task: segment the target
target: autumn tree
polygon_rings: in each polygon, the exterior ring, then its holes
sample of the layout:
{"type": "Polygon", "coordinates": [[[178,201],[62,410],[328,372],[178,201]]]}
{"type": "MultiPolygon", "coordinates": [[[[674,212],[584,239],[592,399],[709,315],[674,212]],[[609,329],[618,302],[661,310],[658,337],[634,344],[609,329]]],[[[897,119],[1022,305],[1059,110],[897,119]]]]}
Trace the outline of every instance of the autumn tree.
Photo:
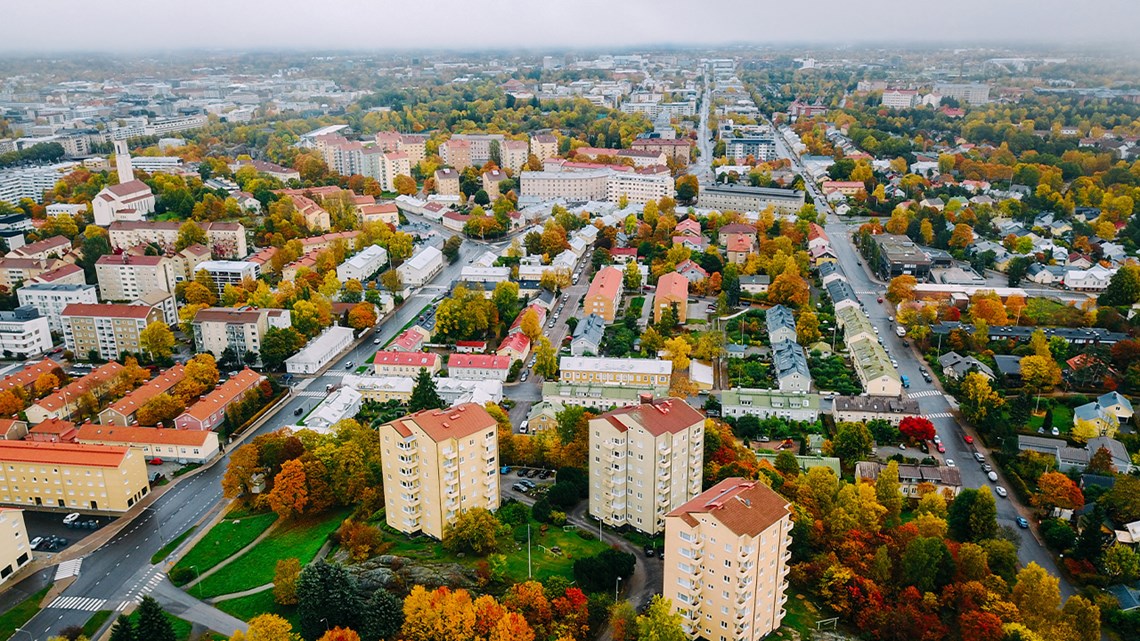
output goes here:
{"type": "Polygon", "coordinates": [[[139,334],[139,345],[142,350],[149,354],[152,360],[164,359],[170,356],[175,345],[175,339],[173,333],[163,321],[152,321],[139,334]]]}
{"type": "Polygon", "coordinates": [[[33,392],[36,398],[42,398],[60,386],[59,378],[53,372],[44,372],[38,376],[33,385],[33,392]]]}
{"type": "Polygon", "coordinates": [[[935,435],[935,429],[932,422],[924,417],[918,416],[907,416],[900,421],[899,425],[899,429],[902,434],[913,441],[925,441],[932,440],[935,435]]]}
{"type": "Polygon", "coordinates": [[[688,641],[682,625],[682,618],[680,614],[672,611],[671,601],[658,594],[650,603],[644,614],[637,617],[636,624],[639,641],[688,641]]]}
{"type": "Polygon", "coordinates": [[[403,287],[402,278],[398,270],[393,268],[386,271],[381,275],[380,280],[381,284],[390,292],[394,294],[402,290],[403,287]]]}
{"type": "Polygon", "coordinates": [[[960,386],[962,401],[961,407],[964,415],[969,421],[975,424],[980,424],[1004,405],[1004,400],[993,390],[987,377],[982,373],[972,370],[965,375],[960,386]]]}
{"type": "Polygon", "coordinates": [[[398,194],[403,195],[411,195],[416,193],[418,189],[416,182],[412,177],[402,174],[395,176],[394,185],[398,194]]]}
{"type": "Polygon", "coordinates": [[[1038,632],[1045,632],[1057,622],[1061,605],[1061,600],[1058,580],[1034,562],[1031,562],[1017,574],[1017,579],[1012,592],[1012,601],[1021,613],[1022,623],[1032,630],[1038,632]]]}
{"type": "Polygon", "coordinates": [[[498,550],[497,538],[503,534],[503,525],[487,510],[483,508],[473,508],[462,513],[451,523],[446,526],[443,539],[443,544],[445,548],[453,552],[462,552],[473,553],[482,557],[498,550]]]}
{"type": "Polygon", "coordinates": [[[1051,391],[1061,382],[1062,374],[1060,367],[1052,356],[1030,355],[1022,358],[1020,364],[1023,383],[1027,389],[1035,393],[1042,393],[1051,391]]]}
{"type": "Polygon", "coordinates": [[[557,355],[549,339],[545,336],[541,336],[535,351],[535,373],[544,378],[549,379],[554,377],[558,370],[558,360],[557,355]]]}
{"type": "Polygon", "coordinates": [[[864,422],[840,422],[837,426],[836,434],[832,441],[833,454],[847,465],[851,465],[869,455],[875,442],[870,431],[864,422]]]}
{"type": "Polygon", "coordinates": [[[972,228],[967,223],[958,223],[953,230],[949,242],[950,247],[959,249],[963,249],[972,244],[974,240],[974,233],[972,228]]]}
{"type": "Polygon", "coordinates": [[[664,342],[663,348],[667,353],[664,359],[672,362],[672,368],[674,373],[681,372],[687,372],[690,364],[690,355],[692,348],[684,336],[677,336],[664,342]]]}
{"type": "Polygon", "coordinates": [[[520,323],[520,328],[523,334],[527,336],[534,344],[542,334],[541,324],[536,310],[532,307],[528,307],[523,313],[520,323]]]}
{"type": "Polygon", "coordinates": [[[534,580],[513,584],[502,597],[502,604],[509,610],[521,614],[539,637],[544,638],[548,637],[553,619],[553,609],[542,585],[534,580]]]}
{"type": "Polygon", "coordinates": [[[1081,488],[1067,476],[1059,472],[1046,472],[1038,478],[1038,492],[1032,497],[1034,505],[1051,510],[1052,508],[1073,509],[1081,507],[1086,503],[1081,488]]]}
{"type": "Polygon", "coordinates": [[[996,503],[988,488],[984,487],[977,489],[963,489],[950,505],[947,518],[950,534],[957,540],[963,542],[976,542],[991,538],[998,532],[998,526],[996,520],[996,503]]]}
{"type": "Polygon", "coordinates": [[[903,498],[901,491],[898,472],[898,462],[891,460],[886,467],[881,468],[878,476],[875,481],[875,492],[877,500],[886,510],[886,516],[885,523],[890,527],[898,524],[902,508],[903,498]]]}
{"type": "Polygon", "coordinates": [[[807,346],[815,342],[820,340],[821,336],[819,329],[819,321],[817,315],[810,309],[806,308],[800,312],[796,322],[797,340],[800,345],[807,346]]]}
{"type": "Polygon", "coordinates": [[[298,558],[294,558],[279,559],[276,563],[273,586],[274,601],[280,605],[296,605],[297,599],[296,584],[302,569],[298,558]]]}
{"type": "Polygon", "coordinates": [[[254,483],[255,475],[261,470],[260,455],[260,449],[257,444],[251,442],[243,445],[232,451],[222,481],[223,494],[226,498],[251,497],[254,483]]]}
{"type": "Polygon", "coordinates": [[[613,641],[637,641],[637,612],[629,601],[623,600],[615,604],[611,610],[609,621],[613,641]]]}
{"type": "Polygon", "coordinates": [[[186,406],[179,400],[167,392],[162,392],[153,397],[141,406],[136,413],[136,418],[140,426],[156,426],[160,424],[168,428],[174,428],[174,419],[183,412],[186,406]]]}
{"type": "Polygon", "coordinates": [[[375,307],[372,303],[366,302],[359,302],[352,307],[348,313],[348,322],[349,326],[358,331],[375,326],[378,319],[375,307]]]}
{"type": "Polygon", "coordinates": [[[784,304],[798,309],[806,305],[811,297],[808,283],[800,274],[794,262],[789,261],[786,270],[775,278],[770,285],[768,293],[768,300],[775,304],[784,304]]]}
{"type": "Polygon", "coordinates": [[[888,285],[887,292],[885,297],[894,304],[898,305],[904,302],[908,302],[914,299],[914,292],[917,282],[913,275],[903,274],[892,279],[888,285]]]}
{"type": "Polygon", "coordinates": [[[210,243],[206,231],[199,223],[192,221],[185,221],[179,228],[174,248],[175,252],[180,251],[192,245],[199,244],[208,247],[210,243]]]}
{"type": "Polygon", "coordinates": [[[305,509],[309,502],[308,489],[308,483],[303,463],[296,459],[283,462],[280,473],[274,478],[273,489],[268,493],[267,500],[270,508],[284,520],[304,513],[305,509]]]}
{"type": "Polygon", "coordinates": [[[630,260],[626,265],[623,272],[623,287],[627,290],[635,290],[642,286],[642,276],[636,260],[630,260]]]}
{"type": "Polygon", "coordinates": [[[463,641],[473,641],[472,634],[476,619],[476,613],[469,593],[465,590],[451,590],[444,586],[430,592],[420,585],[415,585],[404,601],[404,621],[398,636],[404,641],[437,641],[444,639],[463,641]]]}

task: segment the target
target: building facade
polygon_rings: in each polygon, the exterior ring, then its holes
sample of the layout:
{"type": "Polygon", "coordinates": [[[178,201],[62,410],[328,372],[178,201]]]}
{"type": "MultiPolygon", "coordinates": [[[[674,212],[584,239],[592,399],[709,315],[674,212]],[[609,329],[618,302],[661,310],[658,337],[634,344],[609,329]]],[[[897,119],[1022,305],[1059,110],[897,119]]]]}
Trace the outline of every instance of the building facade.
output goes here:
{"type": "Polygon", "coordinates": [[[620,305],[623,288],[623,272],[617,268],[610,265],[597,271],[583,300],[583,314],[589,315],[593,314],[599,316],[608,323],[614,323],[620,305]]]}
{"type": "Polygon", "coordinates": [[[6,358],[25,359],[41,355],[51,350],[53,346],[49,321],[34,306],[24,305],[10,311],[0,311],[0,353],[6,358]]]}
{"type": "Polygon", "coordinates": [[[703,186],[698,195],[698,206],[706,209],[761,212],[770,207],[780,213],[797,213],[804,204],[805,200],[803,191],[774,188],[751,187],[727,185],[703,186]]]}
{"type": "Polygon", "coordinates": [[[126,447],[20,441],[0,441],[0,500],[3,504],[24,507],[53,507],[104,512],[125,512],[149,493],[149,480],[142,452],[126,447]]]}
{"type": "Polygon", "coordinates": [[[672,362],[659,359],[641,359],[594,357],[561,357],[560,362],[560,382],[577,384],[636,385],[668,388],[671,384],[672,362]]]}
{"type": "Polygon", "coordinates": [[[125,352],[138,353],[141,348],[139,336],[149,323],[165,320],[160,308],[141,305],[113,304],[71,304],[64,308],[61,318],[65,347],[82,359],[95,352],[102,360],[116,360],[125,352]]]}
{"type": "Polygon", "coordinates": [[[65,283],[32,283],[17,289],[17,295],[20,306],[33,306],[47,321],[51,332],[62,334],[63,328],[61,316],[63,311],[71,303],[92,304],[97,304],[99,300],[96,286],[87,284],[82,285],[65,283]]]}
{"type": "Polygon", "coordinates": [[[13,508],[0,508],[0,586],[19,570],[30,562],[32,558],[32,551],[24,522],[22,510],[13,508]]]}

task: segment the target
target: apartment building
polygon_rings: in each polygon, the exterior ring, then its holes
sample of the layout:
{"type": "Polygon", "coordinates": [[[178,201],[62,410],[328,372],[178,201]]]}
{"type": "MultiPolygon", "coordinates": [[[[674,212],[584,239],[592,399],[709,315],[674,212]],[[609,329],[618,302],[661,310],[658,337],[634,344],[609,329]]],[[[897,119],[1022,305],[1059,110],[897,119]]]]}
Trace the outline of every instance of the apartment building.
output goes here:
{"type": "Polygon", "coordinates": [[[501,146],[506,137],[502,134],[453,134],[450,139],[440,145],[440,154],[445,163],[461,171],[465,167],[472,165],[480,167],[492,159],[493,151],[497,148],[501,157],[501,146]]]}
{"type": "Polygon", "coordinates": [[[558,141],[557,137],[551,134],[539,134],[530,136],[530,155],[534,156],[541,161],[558,156],[558,141]]]}
{"type": "Polygon", "coordinates": [[[405,287],[417,287],[425,285],[444,269],[444,261],[442,253],[437,247],[425,245],[409,259],[399,266],[397,270],[401,277],[401,281],[405,287]]]}
{"type": "Polygon", "coordinates": [[[766,389],[735,388],[721,392],[722,416],[727,417],[755,416],[761,419],[776,417],[787,420],[815,422],[818,418],[820,410],[820,395],[796,391],[790,392],[766,389]]]}
{"type": "Polygon", "coordinates": [[[913,90],[895,89],[886,89],[881,96],[881,106],[893,109],[908,109],[914,107],[918,99],[917,91],[913,90]]]}
{"type": "Polygon", "coordinates": [[[687,318],[688,290],[688,278],[676,272],[670,272],[659,278],[654,297],[654,322],[659,323],[663,312],[675,306],[678,322],[685,323],[687,318]]]}
{"type": "Polygon", "coordinates": [[[150,323],[165,320],[160,308],[141,305],[117,304],[71,304],[64,308],[61,317],[65,347],[80,358],[85,358],[92,353],[97,353],[102,360],[116,360],[125,352],[136,353],[140,351],[139,335],[150,323]]]}
{"type": "Polygon", "coordinates": [[[689,163],[693,142],[688,139],[644,138],[638,138],[631,143],[631,149],[636,150],[653,152],[663,154],[672,159],[680,166],[684,166],[689,163]]]}
{"type": "Polygon", "coordinates": [[[14,508],[0,508],[0,586],[20,569],[29,563],[33,557],[23,517],[23,510],[14,508]]]}
{"type": "Polygon", "coordinates": [[[213,430],[221,424],[225,417],[225,410],[228,405],[238,401],[266,380],[264,376],[252,370],[246,368],[230,378],[189,408],[175,419],[175,427],[179,429],[196,430],[213,430]]]}
{"type": "Polygon", "coordinates": [[[25,414],[30,424],[35,425],[51,419],[60,418],[71,419],[79,407],[80,399],[89,393],[99,399],[113,384],[114,379],[123,368],[119,363],[111,362],[100,366],[87,375],[71,382],[62,388],[40,399],[25,409],[25,414]]]}
{"type": "Polygon", "coordinates": [[[521,140],[505,140],[501,145],[500,155],[501,157],[501,165],[503,169],[508,169],[516,174],[521,171],[528,160],[529,148],[527,141],[521,140]]]}
{"type": "Polygon", "coordinates": [[[698,195],[698,206],[702,208],[714,209],[722,211],[759,212],[771,207],[778,213],[797,213],[804,204],[804,192],[796,190],[773,188],[752,187],[726,184],[703,187],[698,195]]]}
{"type": "Polygon", "coordinates": [[[24,441],[0,441],[0,502],[7,505],[56,507],[105,512],[125,512],[149,493],[148,473],[142,452],[131,448],[67,443],[51,443],[24,441]]]}
{"type": "Polygon", "coordinates": [[[583,300],[583,315],[596,314],[608,323],[614,323],[619,307],[623,290],[623,272],[617,268],[610,265],[597,271],[583,300]]]}
{"type": "Polygon", "coordinates": [[[206,463],[219,454],[219,438],[217,432],[202,430],[188,430],[166,429],[151,427],[129,427],[88,423],[80,427],[78,434],[78,443],[86,445],[119,446],[131,448],[140,452],[147,459],[160,458],[165,461],[176,461],[182,464],[195,463],[206,463]]]}
{"type": "Polygon", "coordinates": [[[168,393],[171,389],[185,378],[184,365],[178,363],[129,393],[99,413],[98,422],[103,425],[116,425],[124,427],[130,426],[136,423],[137,411],[150,400],[161,393],[168,393]]]}
{"type": "Polygon", "coordinates": [[[209,352],[219,359],[228,347],[240,361],[244,359],[246,353],[260,354],[262,339],[270,326],[270,317],[282,314],[288,315],[289,311],[272,309],[210,307],[198,311],[192,323],[194,344],[198,353],[209,352]]]}
{"type": "MultiPolygon", "coordinates": [[[[165,253],[173,253],[178,237],[180,228],[183,223],[175,221],[115,221],[108,228],[109,240],[112,248],[123,250],[140,245],[155,244],[162,248],[165,253]]],[[[243,258],[249,254],[244,225],[234,222],[199,222],[198,225],[205,231],[208,241],[207,246],[216,257],[223,258],[243,258]]]]}
{"type": "Polygon", "coordinates": [[[756,641],[779,628],[786,613],[784,607],[787,597],[792,522],[789,502],[761,482],[737,478],[727,478],[666,516],[663,596],[671,601],[672,609],[681,615],[685,632],[691,638],[725,641],[756,641]]]}
{"type": "Polygon", "coordinates": [[[196,269],[206,271],[213,280],[219,298],[223,293],[226,285],[240,286],[243,280],[247,278],[256,280],[260,273],[260,266],[256,263],[248,261],[214,260],[199,263],[196,269]]]}
{"type": "Polygon", "coordinates": [[[460,139],[453,139],[441,143],[439,147],[440,156],[444,163],[460,171],[473,164],[471,144],[469,141],[460,139]]]}
{"type": "Polygon", "coordinates": [[[96,262],[96,273],[102,301],[124,302],[136,300],[146,293],[159,290],[173,293],[176,282],[172,262],[163,256],[134,255],[125,252],[117,255],[110,254],[99,257],[96,262]]]}
{"type": "Polygon", "coordinates": [[[0,311],[0,353],[6,358],[26,359],[44,354],[53,347],[49,322],[34,306],[26,305],[11,311],[0,311]]]}
{"type": "Polygon", "coordinates": [[[387,524],[404,533],[420,532],[441,540],[446,528],[460,513],[475,508],[498,509],[500,500],[497,431],[497,422],[480,404],[466,403],[447,409],[421,411],[379,426],[387,524]]]}
{"type": "Polygon", "coordinates": [[[611,411],[589,421],[590,514],[613,527],[627,526],[653,536],[665,529],[665,515],[700,494],[703,465],[704,415],[677,398],[654,399],[651,395],[642,394],[638,404],[611,411]]]}
{"type": "Polygon", "coordinates": [[[426,159],[426,136],[413,134],[402,134],[395,132],[378,132],[375,136],[376,143],[384,152],[400,152],[406,155],[413,166],[426,159]]]}
{"type": "Polygon", "coordinates": [[[388,254],[385,249],[377,245],[370,245],[348,259],[336,268],[338,280],[345,282],[351,279],[363,281],[374,275],[388,263],[388,254]]]}
{"type": "Polygon", "coordinates": [[[7,252],[6,257],[17,258],[41,259],[56,258],[61,258],[70,252],[72,245],[71,241],[62,236],[56,236],[25,245],[7,252]]]}
{"type": "Polygon", "coordinates": [[[544,165],[545,171],[524,171],[519,174],[521,196],[541,200],[562,199],[573,202],[601,200],[617,203],[624,197],[631,203],[645,203],[674,193],[674,181],[668,170],[662,167],[653,167],[635,170],[624,166],[601,165],[589,163],[573,163],[566,161],[549,161],[544,165]]]}
{"type": "Polygon", "coordinates": [[[35,308],[41,316],[46,318],[51,332],[61,334],[63,330],[61,316],[64,308],[71,303],[95,304],[99,302],[96,286],[87,284],[53,283],[34,283],[25,285],[16,291],[20,306],[30,306],[35,308]]]}
{"type": "Polygon", "coordinates": [[[395,178],[400,175],[411,175],[411,162],[408,154],[395,150],[387,150],[379,145],[367,145],[358,141],[351,141],[337,133],[316,137],[316,147],[330,168],[344,176],[359,175],[374,178],[385,191],[395,191],[395,178]]]}
{"type": "Polygon", "coordinates": [[[52,259],[0,258],[0,286],[6,287],[10,291],[20,287],[22,283],[31,281],[41,275],[68,264],[61,260],[52,259]]]}
{"type": "Polygon", "coordinates": [[[493,380],[506,381],[509,372],[512,359],[508,356],[502,356],[495,354],[451,354],[448,359],[448,377],[466,380],[493,380]]]}
{"type": "Polygon", "coordinates": [[[460,192],[459,183],[459,172],[451,168],[442,168],[437,170],[434,175],[435,181],[435,190],[436,194],[450,196],[459,196],[460,192]]]}
{"type": "Polygon", "coordinates": [[[672,363],[661,359],[604,358],[606,357],[561,357],[560,362],[560,381],[567,383],[583,384],[630,385],[653,386],[667,388],[671,385],[672,363]]]}

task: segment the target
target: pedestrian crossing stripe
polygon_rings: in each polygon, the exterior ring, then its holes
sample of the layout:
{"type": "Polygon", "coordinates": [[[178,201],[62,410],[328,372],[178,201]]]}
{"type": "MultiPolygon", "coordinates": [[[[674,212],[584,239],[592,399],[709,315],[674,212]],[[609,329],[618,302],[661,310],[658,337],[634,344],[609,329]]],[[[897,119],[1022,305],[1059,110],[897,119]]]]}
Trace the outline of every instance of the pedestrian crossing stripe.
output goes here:
{"type": "Polygon", "coordinates": [[[946,412],[936,413],[926,415],[926,417],[930,419],[941,418],[953,418],[953,414],[946,412]]]}
{"type": "Polygon", "coordinates": [[[91,598],[87,597],[75,597],[59,596],[49,604],[48,608],[93,611],[101,610],[106,602],[104,599],[91,598]]]}
{"type": "Polygon", "coordinates": [[[57,567],[54,581],[79,575],[82,562],[82,558],[78,558],[62,562],[57,567]]]}
{"type": "Polygon", "coordinates": [[[298,392],[294,395],[298,397],[315,398],[322,398],[328,395],[324,392],[318,391],[304,391],[302,392],[298,392]]]}
{"type": "Polygon", "coordinates": [[[942,394],[942,392],[938,390],[930,389],[932,390],[925,390],[909,393],[908,396],[912,398],[918,398],[927,397],[938,396],[942,394]]]}

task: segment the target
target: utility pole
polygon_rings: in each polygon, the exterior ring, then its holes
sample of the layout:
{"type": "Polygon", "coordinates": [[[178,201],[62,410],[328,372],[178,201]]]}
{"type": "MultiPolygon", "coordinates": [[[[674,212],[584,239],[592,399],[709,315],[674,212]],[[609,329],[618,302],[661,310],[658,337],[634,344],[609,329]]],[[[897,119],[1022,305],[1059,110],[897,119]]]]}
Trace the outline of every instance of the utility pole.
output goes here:
{"type": "Polygon", "coordinates": [[[528,579],[532,577],[532,565],[531,542],[531,526],[528,521],[528,579]]]}

